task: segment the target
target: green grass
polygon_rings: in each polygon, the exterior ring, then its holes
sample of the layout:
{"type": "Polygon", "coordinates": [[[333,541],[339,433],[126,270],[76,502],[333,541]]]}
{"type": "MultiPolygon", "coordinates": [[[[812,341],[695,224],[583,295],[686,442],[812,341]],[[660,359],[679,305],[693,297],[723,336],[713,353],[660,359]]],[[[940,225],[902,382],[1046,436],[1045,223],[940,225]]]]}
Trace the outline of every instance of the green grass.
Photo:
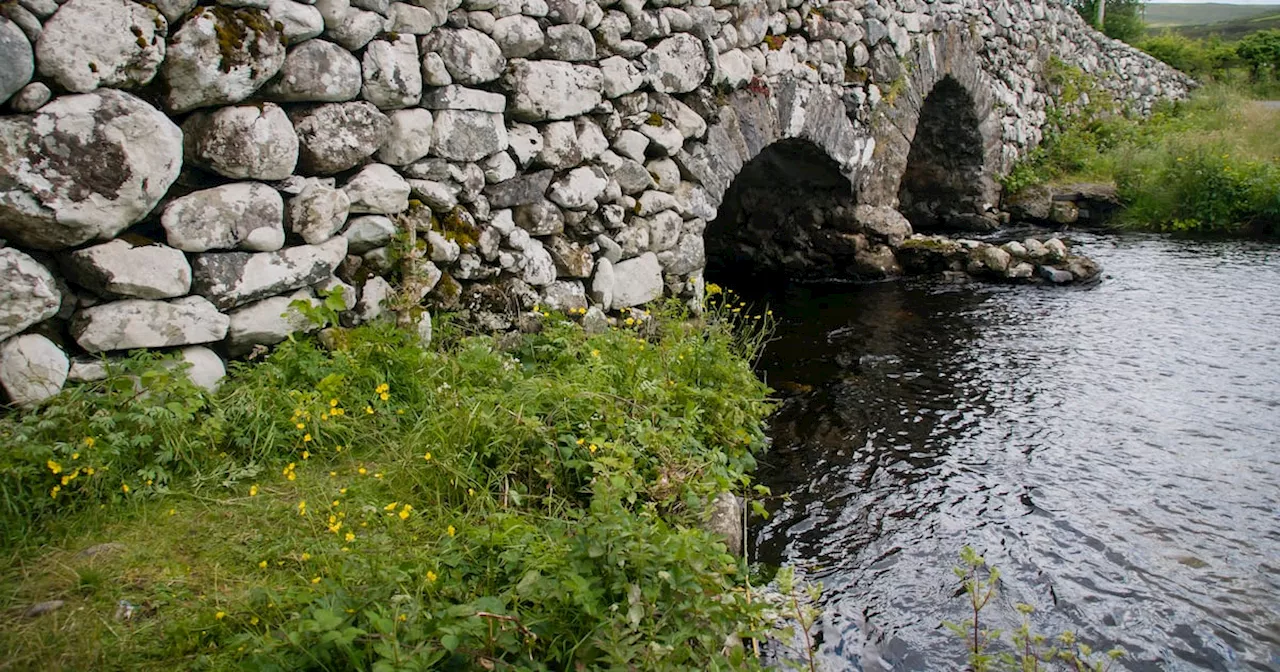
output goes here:
{"type": "Polygon", "coordinates": [[[1005,178],[1006,191],[1012,192],[1039,183],[1114,182],[1125,205],[1117,223],[1124,227],[1149,230],[1266,236],[1280,235],[1280,110],[1267,109],[1232,88],[1223,85],[1207,86],[1195,92],[1190,100],[1158,108],[1148,120],[1114,113],[1114,105],[1083,74],[1059,67],[1061,71],[1054,73],[1064,106],[1051,111],[1044,142],[1005,178]]]}
{"type": "Polygon", "coordinates": [[[767,316],[744,314],[739,306],[723,306],[696,323],[672,308],[661,317],[590,336],[569,319],[548,315],[544,332],[512,339],[447,334],[428,350],[389,326],[345,331],[333,351],[306,340],[287,342],[259,363],[234,366],[229,380],[211,397],[156,369],[154,357],[137,357],[105,382],[69,390],[36,411],[0,417],[0,490],[5,506],[0,602],[0,669],[418,670],[423,669],[753,669],[760,663],[740,641],[765,634],[774,615],[751,593],[745,563],[703,527],[708,501],[726,489],[746,494],[770,404],[750,365],[767,331],[767,316]],[[30,604],[57,599],[65,606],[40,617],[23,616],[30,604]]]}

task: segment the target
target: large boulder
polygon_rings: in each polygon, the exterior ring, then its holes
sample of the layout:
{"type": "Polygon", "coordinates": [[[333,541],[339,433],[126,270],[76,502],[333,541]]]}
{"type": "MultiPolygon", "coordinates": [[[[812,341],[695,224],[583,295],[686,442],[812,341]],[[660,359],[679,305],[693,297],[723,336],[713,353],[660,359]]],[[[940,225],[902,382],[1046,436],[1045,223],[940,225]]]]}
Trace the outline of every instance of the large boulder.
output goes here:
{"type": "Polygon", "coordinates": [[[390,129],[390,120],[371,103],[359,101],[347,103],[332,103],[298,111],[291,114],[300,144],[298,170],[303,173],[318,175],[331,175],[354,167],[377,151],[384,144],[390,129]]]}
{"type": "Polygon", "coordinates": [[[159,301],[132,299],[96,305],[79,311],[71,321],[71,334],[82,348],[91,353],[140,348],[154,348],[215,342],[224,339],[228,325],[228,318],[217,310],[208,300],[197,296],[190,296],[170,301],[159,301]]]}
{"type": "Polygon", "coordinates": [[[65,353],[55,344],[43,335],[28,334],[5,341],[0,347],[0,384],[11,403],[21,406],[35,405],[57,394],[66,382],[70,363],[65,353]]]}
{"type": "Polygon", "coordinates": [[[469,110],[442,110],[435,113],[433,128],[433,153],[440,157],[456,161],[476,161],[496,152],[505,150],[509,145],[503,115],[469,110]]]}
{"type": "Polygon", "coordinates": [[[258,9],[245,8],[235,9],[219,6],[197,8],[169,42],[169,49],[163,65],[163,71],[168,88],[167,104],[173,112],[180,113],[201,107],[239,102],[249,97],[280,70],[285,58],[285,49],[282,37],[266,13],[258,9]]]}
{"type": "Polygon", "coordinates": [[[531,61],[518,59],[511,62],[505,82],[510,91],[509,106],[512,116],[523,121],[539,121],[564,119],[585,114],[601,103],[603,80],[599,69],[591,66],[554,61],[531,61]]]}
{"type": "Polygon", "coordinates": [[[696,89],[707,77],[710,67],[701,41],[688,33],[681,33],[666,39],[644,54],[642,58],[646,66],[648,81],[655,91],[666,93],[684,93],[696,89]]]}
{"type": "Polygon", "coordinates": [[[315,284],[328,279],[347,254],[347,239],[342,237],[336,237],[319,245],[305,245],[287,248],[278,252],[253,254],[240,252],[210,253],[197,256],[193,264],[193,292],[212,300],[219,308],[227,309],[315,284]]]}
{"type": "Polygon", "coordinates": [[[185,252],[199,252],[224,249],[242,249],[254,251],[272,251],[280,249],[284,242],[282,198],[276,190],[259,183],[245,182],[231,184],[195,192],[175,200],[166,206],[161,216],[161,223],[165,231],[169,245],[185,252]]]}
{"type": "Polygon", "coordinates": [[[167,23],[164,17],[153,8],[127,0],[69,0],[47,21],[36,44],[36,54],[40,72],[71,92],[88,92],[101,87],[134,87],[144,85],[153,79],[165,58],[167,23]]]}
{"type": "Polygon", "coordinates": [[[498,79],[506,66],[506,59],[497,43],[487,35],[479,31],[467,28],[459,29],[442,28],[433,32],[422,39],[422,53],[434,52],[439,55],[454,82],[465,85],[480,84],[498,79]]]}
{"type": "Polygon", "coordinates": [[[189,292],[191,281],[191,269],[184,253],[176,249],[161,245],[135,245],[122,239],[117,239],[106,243],[78,250],[69,254],[62,260],[61,265],[69,280],[100,295],[116,298],[162,299],[181,297],[189,292]]]}
{"type": "Polygon", "coordinates": [[[28,327],[57,315],[62,297],[54,278],[48,269],[27,255],[13,248],[0,248],[0,342],[20,332],[28,327]]]}
{"type": "Polygon", "coordinates": [[[177,178],[182,162],[182,132],[164,114],[130,94],[104,88],[94,93],[66,96],[47,104],[33,115],[0,118],[0,234],[20,244],[39,249],[61,249],[99,238],[110,238],[148,214],[177,178]]]}
{"type": "Polygon", "coordinates": [[[185,156],[190,163],[234,179],[282,180],[292,175],[298,159],[299,144],[298,138],[288,117],[280,107],[271,103],[222,107],[211,113],[200,111],[191,115],[183,125],[185,156]]]}
{"type": "Polygon", "coordinates": [[[417,42],[412,35],[399,35],[394,39],[378,39],[369,43],[365,50],[362,61],[363,73],[362,97],[384,110],[397,109],[417,105],[423,90],[422,74],[417,42]]]}
{"type": "Polygon", "coordinates": [[[895,209],[887,206],[872,206],[864,204],[857,206],[854,211],[854,218],[865,231],[876,234],[884,238],[891,247],[899,247],[905,239],[911,236],[913,231],[909,220],[895,209]]]}
{"type": "Polygon", "coordinates": [[[25,34],[14,24],[4,17],[0,17],[0,104],[2,104],[26,85],[33,75],[35,62],[32,47],[25,34]]]}
{"type": "Polygon", "coordinates": [[[311,40],[290,48],[277,77],[262,88],[261,94],[268,99],[283,102],[342,102],[354,99],[361,93],[362,77],[360,61],[348,51],[337,45],[324,40],[311,40]]]}
{"type": "Polygon", "coordinates": [[[650,251],[641,256],[623,261],[613,265],[614,282],[613,283],[611,308],[620,309],[643,304],[661,297],[663,292],[662,268],[656,255],[650,251]]]}

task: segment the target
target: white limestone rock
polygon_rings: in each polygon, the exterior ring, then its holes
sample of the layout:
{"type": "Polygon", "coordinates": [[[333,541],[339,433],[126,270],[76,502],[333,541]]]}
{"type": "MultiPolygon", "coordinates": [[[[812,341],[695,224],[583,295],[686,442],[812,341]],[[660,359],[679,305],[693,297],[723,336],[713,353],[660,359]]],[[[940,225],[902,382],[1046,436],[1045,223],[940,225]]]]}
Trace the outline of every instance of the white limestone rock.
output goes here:
{"type": "Polygon", "coordinates": [[[431,110],[470,110],[494,113],[501,113],[505,111],[506,105],[506,98],[501,94],[463,87],[458,85],[449,85],[430,89],[422,96],[421,103],[422,107],[431,110]]]}
{"type": "Polygon", "coordinates": [[[553,25],[546,30],[544,47],[539,52],[542,58],[571,62],[596,61],[596,47],[594,38],[589,30],[580,25],[570,24],[568,25],[553,25]]]}
{"type": "Polygon", "coordinates": [[[514,210],[514,220],[519,229],[533,236],[541,236],[559,233],[564,230],[564,215],[558,207],[546,200],[539,200],[535,202],[517,206],[514,210]]]}
{"type": "Polygon", "coordinates": [[[620,262],[612,267],[614,276],[611,309],[620,309],[647,303],[661,297],[663,293],[662,268],[657,256],[651,252],[646,252],[638,257],[620,262]]]}
{"type": "Polygon", "coordinates": [[[678,242],[674,247],[658,253],[658,259],[666,274],[687,275],[705,267],[706,261],[703,235],[690,234],[681,235],[678,242]]]}
{"type": "Polygon", "coordinates": [[[310,3],[298,2],[291,0],[269,0],[267,7],[267,13],[273,22],[278,22],[282,27],[282,33],[288,45],[298,45],[321,35],[324,29],[323,15],[310,3]]]}
{"type": "Polygon", "coordinates": [[[388,281],[381,277],[376,276],[369,279],[364,285],[361,292],[361,296],[354,309],[354,314],[357,321],[363,323],[371,322],[382,316],[385,310],[384,303],[393,293],[393,289],[388,281]]]}
{"type": "Polygon", "coordinates": [[[615,278],[613,267],[614,262],[607,258],[599,258],[595,264],[595,271],[591,282],[590,293],[591,300],[603,310],[610,310],[613,302],[613,289],[615,278]]]}
{"type": "Polygon", "coordinates": [[[332,181],[309,178],[301,191],[296,195],[289,199],[286,205],[286,218],[290,231],[298,235],[308,244],[314,245],[319,244],[333,237],[342,227],[346,221],[350,210],[351,203],[346,191],[333,187],[332,181]]]}
{"type": "Polygon", "coordinates": [[[357,51],[362,48],[378,34],[385,29],[386,19],[381,14],[371,11],[365,11],[352,6],[351,0],[317,0],[315,4],[324,19],[326,36],[349,51],[357,51]]]}
{"type": "Polygon", "coordinates": [[[434,122],[432,114],[428,109],[411,108],[392,111],[388,116],[390,122],[387,139],[376,153],[376,158],[384,163],[396,166],[408,165],[428,155],[431,149],[434,122]]]}
{"type": "Polygon", "coordinates": [[[215,392],[226,375],[225,363],[218,355],[207,347],[199,346],[191,346],[180,349],[177,365],[184,367],[183,372],[192,383],[211,393],[215,392]]]}
{"type": "Polygon", "coordinates": [[[563,177],[553,182],[548,193],[548,198],[555,203],[566,208],[576,210],[584,209],[598,197],[604,190],[608,183],[608,178],[600,168],[592,166],[576,168],[570,171],[563,177]]]}
{"type": "Polygon", "coordinates": [[[556,269],[552,258],[541,242],[535,239],[530,239],[523,252],[525,264],[522,279],[531,286],[540,287],[548,285],[556,280],[556,269]]]}
{"type": "Polygon", "coordinates": [[[244,355],[258,345],[272,345],[282,342],[294,333],[314,330],[318,327],[292,304],[296,301],[306,301],[318,305],[309,288],[305,288],[288,295],[277,296],[254,302],[229,312],[229,324],[226,340],[227,353],[233,357],[244,355]]]}
{"type": "Polygon", "coordinates": [[[352,217],[341,235],[348,241],[348,250],[350,254],[360,255],[375,249],[383,247],[389,244],[396,232],[396,225],[386,216],[373,216],[352,217]]]}
{"type": "Polygon", "coordinates": [[[158,9],[170,24],[174,23],[196,7],[198,0],[155,0],[152,4],[158,9]]]}
{"type": "Polygon", "coordinates": [[[185,158],[190,163],[233,179],[282,180],[291,176],[297,163],[299,146],[298,138],[288,117],[280,107],[270,102],[253,105],[240,105],[220,108],[212,112],[198,111],[192,114],[183,125],[185,158]]]}
{"type": "Polygon", "coordinates": [[[24,87],[10,99],[10,106],[15,112],[28,113],[36,111],[51,99],[52,93],[48,86],[40,82],[32,82],[24,87]]]}
{"type": "Polygon", "coordinates": [[[602,75],[602,86],[605,97],[612,99],[631,93],[639,89],[645,82],[645,75],[628,59],[618,56],[611,56],[600,61],[599,65],[602,75]]]}
{"type": "Polygon", "coordinates": [[[553,61],[531,61],[518,59],[512,61],[505,82],[511,93],[509,108],[512,116],[521,121],[541,121],[565,119],[587,113],[602,102],[602,77],[599,69],[590,66],[553,61]]]}
{"type": "Polygon", "coordinates": [[[61,267],[69,280],[100,295],[115,298],[163,299],[184,296],[189,292],[191,281],[191,267],[182,251],[162,245],[136,245],[121,239],[117,239],[103,244],[81,249],[69,254],[62,260],[61,267]]]}
{"type": "Polygon", "coordinates": [[[251,254],[242,252],[206,253],[197,256],[193,263],[193,293],[207,298],[221,309],[233,308],[251,302],[311,285],[329,278],[346,256],[348,239],[339,236],[319,245],[305,245],[287,248],[277,252],[251,254]]]}
{"type": "Polygon", "coordinates": [[[182,133],[164,114],[130,94],[105,88],[93,93],[60,97],[29,116],[0,117],[0,235],[24,246],[40,249],[60,249],[98,238],[110,238],[148,214],[176,179],[182,162],[182,133]]]}
{"type": "Polygon", "coordinates": [[[70,366],[68,357],[56,344],[44,336],[37,334],[26,334],[5,341],[0,347],[0,385],[11,403],[25,407],[33,406],[57,394],[66,382],[70,366]]]}
{"type": "Polygon", "coordinates": [[[576,166],[582,162],[583,155],[579,140],[577,129],[572,121],[567,120],[548,123],[542,129],[542,148],[536,157],[536,163],[540,165],[555,169],[564,169],[576,166]]]}
{"type": "Polygon", "coordinates": [[[188,252],[228,249],[241,249],[255,251],[272,251],[280,249],[284,242],[283,217],[283,200],[277,191],[261,183],[245,182],[225,185],[195,192],[174,200],[166,206],[161,216],[161,222],[170,246],[188,252]]]}
{"type": "Polygon", "coordinates": [[[46,267],[21,251],[8,247],[0,249],[0,341],[19,333],[28,327],[55,316],[58,312],[62,299],[61,293],[53,276],[46,267]]]}
{"type": "Polygon", "coordinates": [[[480,166],[484,172],[486,182],[490,184],[497,184],[513,178],[517,175],[518,169],[515,162],[508,153],[502,152],[493,155],[481,162],[480,166]]]}
{"type": "Polygon", "coordinates": [[[433,130],[432,153],[437,156],[454,161],[475,161],[508,148],[507,132],[503,115],[469,110],[442,110],[435,113],[433,130]]]}
{"type": "Polygon", "coordinates": [[[717,60],[717,66],[713,84],[726,86],[733,89],[741,88],[751,81],[754,75],[751,59],[741,50],[735,49],[718,55],[717,60]]]}
{"type": "Polygon", "coordinates": [[[290,115],[299,138],[299,173],[316,175],[331,175],[354,167],[377,151],[387,139],[390,129],[390,120],[372,104],[364,101],[343,103],[331,103],[294,112],[290,115]]]}
{"type": "Polygon", "coordinates": [[[73,317],[70,328],[73,337],[82,348],[91,353],[140,348],[156,348],[198,344],[219,341],[225,337],[229,321],[211,302],[199,296],[190,296],[170,301],[160,301],[133,299],[95,305],[81,310],[73,317]]]}
{"type": "Polygon", "coordinates": [[[642,59],[646,66],[646,78],[655,91],[666,93],[684,93],[694,90],[704,81],[710,69],[702,43],[695,37],[685,32],[665,39],[655,47],[644,54],[642,59]]]}
{"type": "Polygon", "coordinates": [[[423,89],[422,75],[417,42],[412,35],[397,35],[396,40],[376,39],[367,45],[363,58],[363,80],[362,97],[384,110],[398,109],[416,105],[421,97],[423,89]]]}
{"type": "Polygon", "coordinates": [[[167,25],[165,18],[156,10],[128,0],[69,0],[46,22],[35,46],[36,58],[41,75],[52,79],[70,92],[85,93],[101,87],[132,88],[147,84],[153,79],[165,58],[167,25]]]}
{"type": "Polygon", "coordinates": [[[523,58],[533,54],[543,47],[545,40],[545,36],[536,19],[532,17],[521,15],[502,17],[496,21],[491,35],[499,47],[503,56],[507,58],[523,58]]]}
{"type": "Polygon", "coordinates": [[[436,52],[441,58],[449,74],[454,82],[466,85],[482,84],[498,79],[506,66],[506,59],[498,45],[492,38],[479,31],[465,28],[460,29],[440,28],[422,39],[422,52],[436,52]]]}
{"type": "Polygon", "coordinates": [[[168,88],[167,105],[172,112],[179,113],[206,106],[234,103],[248,98],[279,71],[285,60],[285,49],[281,36],[266,13],[257,9],[205,8],[198,9],[190,15],[170,41],[162,69],[168,88]]]}
{"type": "Polygon", "coordinates": [[[309,40],[289,49],[278,75],[261,89],[263,97],[280,102],[342,102],[352,100],[360,94],[363,80],[360,61],[348,51],[333,43],[323,40],[309,40]]]}
{"type": "Polygon", "coordinates": [[[436,14],[424,7],[420,7],[406,2],[398,2],[391,5],[388,12],[388,18],[390,22],[390,31],[398,33],[416,35],[425,35],[431,32],[443,22],[443,18],[438,18],[436,14]]]}
{"type": "Polygon", "coordinates": [[[392,168],[384,164],[370,164],[350,179],[343,188],[350,200],[350,212],[365,214],[393,214],[407,210],[410,187],[403,177],[392,168]]]}
{"type": "Polygon", "coordinates": [[[574,311],[587,308],[588,302],[585,290],[581,281],[575,280],[558,280],[546,286],[542,292],[542,303],[547,309],[565,312],[574,311]]]}

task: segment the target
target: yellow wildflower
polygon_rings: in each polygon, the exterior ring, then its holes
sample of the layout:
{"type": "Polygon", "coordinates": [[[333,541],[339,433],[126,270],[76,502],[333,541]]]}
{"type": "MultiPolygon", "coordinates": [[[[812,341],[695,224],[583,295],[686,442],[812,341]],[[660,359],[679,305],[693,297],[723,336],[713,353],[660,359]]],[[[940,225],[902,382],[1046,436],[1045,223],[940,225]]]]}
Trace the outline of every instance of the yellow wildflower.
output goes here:
{"type": "Polygon", "coordinates": [[[407,615],[405,614],[399,614],[397,619],[401,622],[405,622],[407,619],[407,615]]]}
{"type": "Polygon", "coordinates": [[[56,499],[61,489],[61,486],[56,485],[51,489],[50,494],[51,498],[56,499]]]}
{"type": "Polygon", "coordinates": [[[591,356],[595,358],[599,358],[600,356],[600,351],[597,349],[592,349],[591,354],[591,356]]]}
{"type": "Polygon", "coordinates": [[[309,459],[310,455],[309,451],[305,450],[301,453],[302,459],[306,460],[309,459]]]}
{"type": "Polygon", "coordinates": [[[215,619],[218,620],[223,620],[226,616],[225,612],[221,611],[219,611],[215,613],[215,619]]]}
{"type": "Polygon", "coordinates": [[[300,555],[302,561],[308,561],[311,557],[312,556],[308,553],[305,552],[300,555]]]}
{"type": "Polygon", "coordinates": [[[380,479],[383,478],[383,474],[381,473],[375,473],[374,476],[376,479],[380,479]]]}
{"type": "Polygon", "coordinates": [[[338,404],[338,400],[335,398],[336,399],[331,399],[329,402],[329,406],[332,408],[336,408],[338,404]]]}
{"type": "Polygon", "coordinates": [[[78,460],[81,453],[77,452],[73,452],[72,456],[71,456],[73,460],[78,460]]]}
{"type": "Polygon", "coordinates": [[[312,439],[311,435],[308,433],[304,435],[303,440],[305,442],[310,442],[312,439]]]}
{"type": "Polygon", "coordinates": [[[47,466],[53,474],[57,474],[61,472],[62,468],[60,464],[52,460],[47,461],[47,466]]]}
{"type": "Polygon", "coordinates": [[[260,622],[259,621],[258,617],[254,616],[250,618],[250,624],[252,625],[256,625],[260,622]]]}
{"type": "Polygon", "coordinates": [[[258,484],[252,484],[249,490],[249,494],[251,497],[257,495],[259,491],[259,487],[258,484]]]}
{"type": "Polygon", "coordinates": [[[437,575],[432,571],[428,570],[426,574],[426,578],[429,583],[434,583],[437,579],[437,575]]]}
{"type": "Polygon", "coordinates": [[[301,430],[305,429],[305,424],[298,422],[300,423],[296,423],[295,427],[299,430],[301,430]]]}
{"type": "Polygon", "coordinates": [[[126,494],[130,491],[130,487],[126,484],[122,484],[122,492],[126,493],[126,494]]]}
{"type": "Polygon", "coordinates": [[[176,509],[172,509],[172,508],[168,511],[168,515],[171,516],[172,516],[176,515],[176,509]]]}
{"type": "Polygon", "coordinates": [[[384,510],[389,512],[394,510],[400,504],[397,502],[392,502],[384,507],[384,510]]]}
{"type": "Polygon", "coordinates": [[[425,461],[429,461],[432,459],[432,455],[429,451],[425,453],[424,458],[425,461]]]}
{"type": "Polygon", "coordinates": [[[321,577],[317,576],[312,578],[310,582],[314,585],[314,584],[318,584],[321,580],[321,577]]]}
{"type": "Polygon", "coordinates": [[[379,396],[382,401],[386,401],[389,400],[389,393],[384,392],[379,394],[379,396]]]}
{"type": "Polygon", "coordinates": [[[355,540],[356,536],[353,532],[348,531],[345,536],[345,541],[350,542],[355,540]]]}
{"type": "Polygon", "coordinates": [[[598,446],[596,444],[592,443],[593,444],[590,444],[588,448],[589,452],[593,454],[598,450],[598,446]]]}
{"type": "Polygon", "coordinates": [[[262,569],[266,569],[266,568],[268,564],[266,560],[263,560],[258,563],[259,568],[262,569]]]}
{"type": "Polygon", "coordinates": [[[302,500],[297,504],[298,515],[305,515],[306,511],[306,500],[302,500]]]}
{"type": "Polygon", "coordinates": [[[403,520],[408,519],[413,508],[411,505],[405,504],[402,509],[398,514],[399,518],[403,520]]]}
{"type": "Polygon", "coordinates": [[[449,525],[446,530],[447,535],[453,538],[456,534],[456,529],[453,525],[449,525]]]}
{"type": "Polygon", "coordinates": [[[358,468],[358,474],[363,475],[367,474],[367,469],[363,467],[358,468]]]}
{"type": "Polygon", "coordinates": [[[374,409],[370,406],[366,406],[365,410],[367,414],[372,414],[374,413],[374,409]]]}
{"type": "Polygon", "coordinates": [[[586,439],[580,438],[576,440],[576,444],[580,446],[584,445],[586,439]]]}
{"type": "Polygon", "coordinates": [[[93,437],[84,437],[84,443],[86,447],[91,448],[95,445],[96,441],[93,437]]]}

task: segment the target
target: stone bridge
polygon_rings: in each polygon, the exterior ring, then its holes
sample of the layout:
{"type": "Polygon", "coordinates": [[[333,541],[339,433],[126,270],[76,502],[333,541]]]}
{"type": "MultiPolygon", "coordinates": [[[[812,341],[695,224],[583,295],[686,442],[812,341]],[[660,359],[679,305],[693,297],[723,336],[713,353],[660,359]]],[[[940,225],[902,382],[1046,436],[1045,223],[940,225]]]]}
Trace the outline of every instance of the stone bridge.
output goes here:
{"type": "Polygon", "coordinates": [[[996,178],[1037,143],[1053,96],[1044,71],[1053,58],[1091,73],[1116,99],[1141,114],[1160,99],[1184,97],[1193,82],[1153,59],[1089,30],[1070,9],[1049,0],[347,0],[15,0],[0,8],[0,380],[11,403],[34,404],[72,381],[103,375],[100,355],[138,348],[178,348],[205,383],[221,376],[223,358],[240,356],[310,326],[289,304],[338,291],[350,307],[342,320],[357,324],[412,305],[469,312],[488,327],[507,328],[513,313],[531,308],[624,310],[669,295],[700,305],[706,267],[749,268],[801,277],[879,277],[899,272],[895,251],[914,230],[989,226],[999,205],[996,178]]]}

